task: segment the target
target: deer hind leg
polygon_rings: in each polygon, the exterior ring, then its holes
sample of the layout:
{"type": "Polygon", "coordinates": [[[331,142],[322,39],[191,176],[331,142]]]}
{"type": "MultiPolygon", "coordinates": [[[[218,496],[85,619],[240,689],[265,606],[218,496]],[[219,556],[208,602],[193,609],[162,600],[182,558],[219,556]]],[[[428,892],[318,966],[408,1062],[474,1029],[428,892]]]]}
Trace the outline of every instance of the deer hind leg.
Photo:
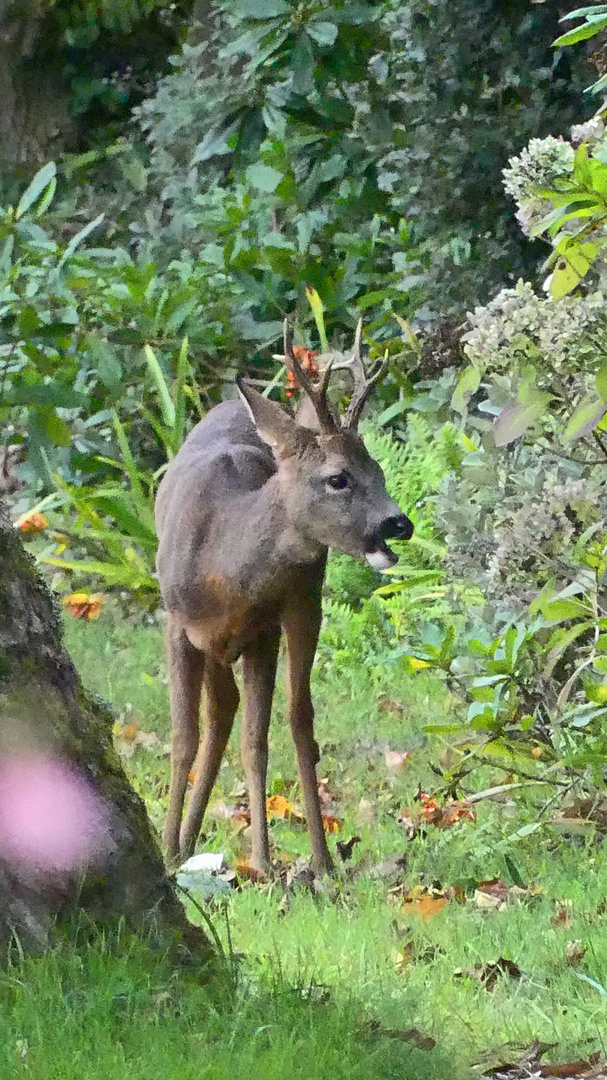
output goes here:
{"type": "Polygon", "coordinates": [[[181,855],[186,858],[193,854],[211,792],[215,782],[232,728],[239,701],[239,694],[231,666],[222,666],[207,656],[204,677],[205,703],[205,733],[199,749],[195,767],[196,774],[193,788],[181,831],[180,842],[181,855]]]}
{"type": "Polygon", "coordinates": [[[295,746],[312,852],[312,865],[317,874],[329,873],[333,867],[332,861],[326,842],[322,818],[316,769],[320,756],[318,745],[314,737],[314,711],[311,698],[310,679],[321,623],[321,607],[320,594],[312,590],[297,607],[284,615],[283,624],[287,638],[288,654],[288,680],[290,725],[295,746]]]}
{"type": "Polygon", "coordinates": [[[270,867],[270,853],[266,809],[266,790],[268,759],[268,735],[275,682],[280,638],[280,626],[263,634],[243,656],[243,675],[245,694],[242,737],[242,754],[249,792],[252,832],[252,845],[251,864],[254,869],[264,871],[270,867]]]}
{"type": "Polygon", "coordinates": [[[171,757],[171,776],[169,794],[169,806],[165,826],[163,840],[166,856],[169,861],[175,861],[179,854],[179,836],[188,776],[193,764],[199,744],[199,715],[202,683],[205,664],[205,655],[190,643],[181,624],[169,614],[167,629],[169,684],[172,726],[171,757]]]}

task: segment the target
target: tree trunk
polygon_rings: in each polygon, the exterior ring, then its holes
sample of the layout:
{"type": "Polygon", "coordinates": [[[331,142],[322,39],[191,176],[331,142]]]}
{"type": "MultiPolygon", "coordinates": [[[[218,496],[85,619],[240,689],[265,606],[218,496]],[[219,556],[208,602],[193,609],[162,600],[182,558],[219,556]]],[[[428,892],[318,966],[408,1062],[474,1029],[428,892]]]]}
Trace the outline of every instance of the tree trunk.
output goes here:
{"type": "Polygon", "coordinates": [[[16,3],[5,0],[0,1],[0,169],[7,170],[23,167],[28,173],[60,153],[72,125],[68,111],[68,88],[61,73],[46,55],[43,60],[39,53],[43,6],[38,0],[16,3]]]}
{"type": "Polygon", "coordinates": [[[85,694],[75,669],[62,644],[59,618],[53,600],[0,503],[0,951],[15,932],[23,946],[45,946],[55,915],[84,908],[95,921],[105,922],[119,916],[135,927],[153,915],[159,930],[176,928],[182,941],[211,955],[208,940],[188,922],[164,869],[143,804],[130,786],[111,742],[111,715],[85,694]]]}

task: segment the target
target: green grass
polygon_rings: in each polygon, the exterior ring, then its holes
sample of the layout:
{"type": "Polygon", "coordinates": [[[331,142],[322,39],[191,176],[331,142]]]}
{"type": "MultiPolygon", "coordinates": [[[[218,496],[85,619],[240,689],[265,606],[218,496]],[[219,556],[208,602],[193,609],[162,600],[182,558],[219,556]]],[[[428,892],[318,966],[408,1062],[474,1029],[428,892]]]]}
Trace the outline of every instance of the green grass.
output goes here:
{"type": "MultiPolygon", "coordinates": [[[[233,978],[205,987],[194,969],[176,970],[137,936],[78,946],[69,938],[45,957],[25,961],[0,978],[0,1077],[27,1075],[35,1080],[58,1078],[255,1077],[347,1077],[464,1080],[482,1054],[512,1041],[527,1046],[535,1039],[554,1044],[551,1060],[581,1059],[602,1046],[607,1012],[607,940],[603,910],[607,887],[607,866],[600,841],[562,841],[552,828],[510,839],[518,828],[537,819],[537,804],[546,791],[530,787],[514,805],[481,801],[477,819],[409,841],[397,821],[399,809],[410,806],[419,785],[429,791],[435,782],[431,768],[444,748],[424,736],[423,725],[452,717],[455,706],[440,681],[423,671],[411,679],[394,668],[367,667],[350,660],[336,670],[323,661],[315,674],[316,731],[322,752],[320,772],[334,795],[344,832],[329,841],[361,835],[352,860],[343,866],[333,889],[320,896],[299,887],[285,906],[282,886],[245,884],[224,905],[207,907],[230,959],[233,978]],[[543,886],[537,895],[510,900],[503,910],[483,910],[474,901],[474,884],[496,876],[510,882],[513,862],[524,882],[543,886]],[[419,884],[462,885],[469,895],[465,905],[451,901],[430,922],[421,922],[402,895],[419,884]],[[471,976],[454,977],[454,972],[502,958],[516,962],[521,978],[500,977],[492,992],[471,976]],[[435,1049],[423,1051],[393,1034],[414,1027],[434,1037],[435,1049]],[[385,749],[412,750],[411,763],[395,773],[386,766],[385,749]],[[406,856],[405,870],[382,877],[377,865],[394,855],[406,856]],[[571,940],[580,940],[587,951],[577,965],[567,963],[565,949],[571,940]],[[552,917],[566,903],[570,924],[552,926],[552,917]]],[[[107,609],[97,623],[66,622],[67,644],[87,686],[111,702],[121,723],[132,722],[159,735],[156,747],[136,750],[125,766],[160,828],[166,805],[169,731],[165,665],[161,630],[107,609]]],[[[270,788],[298,801],[293,752],[280,688],[271,733],[270,788]]],[[[200,848],[224,851],[227,860],[246,857],[249,839],[233,822],[207,819],[200,848]]],[[[309,849],[304,828],[279,820],[270,827],[276,856],[288,863],[309,849]]],[[[212,802],[232,804],[243,778],[236,730],[212,802]]],[[[471,790],[502,782],[505,773],[485,767],[470,778],[471,790]]]]}

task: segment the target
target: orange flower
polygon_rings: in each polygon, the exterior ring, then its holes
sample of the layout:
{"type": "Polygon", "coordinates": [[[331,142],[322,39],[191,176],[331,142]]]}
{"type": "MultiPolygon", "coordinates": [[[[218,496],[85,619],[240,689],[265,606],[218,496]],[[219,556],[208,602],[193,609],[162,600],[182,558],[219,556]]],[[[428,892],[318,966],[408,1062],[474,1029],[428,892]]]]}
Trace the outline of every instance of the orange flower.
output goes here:
{"type": "Polygon", "coordinates": [[[49,523],[44,514],[35,511],[30,513],[19,521],[18,526],[23,534],[30,535],[36,535],[42,532],[48,527],[49,523]]]}
{"type": "Polygon", "coordinates": [[[82,618],[88,621],[99,617],[103,599],[102,594],[89,594],[85,592],[76,592],[63,599],[63,604],[74,618],[82,618]]]}

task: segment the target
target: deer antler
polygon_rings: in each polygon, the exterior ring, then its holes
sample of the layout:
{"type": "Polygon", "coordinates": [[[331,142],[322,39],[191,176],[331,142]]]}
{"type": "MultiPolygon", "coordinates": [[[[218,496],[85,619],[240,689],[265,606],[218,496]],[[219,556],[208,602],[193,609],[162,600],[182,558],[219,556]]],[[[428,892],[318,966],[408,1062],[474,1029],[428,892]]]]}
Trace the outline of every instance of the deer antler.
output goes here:
{"type": "Polygon", "coordinates": [[[332,365],[330,361],[323,373],[320,384],[316,387],[295,356],[293,350],[293,335],[287,319],[284,320],[284,363],[311,400],[318,418],[321,431],[326,434],[335,434],[339,429],[328,402],[327,397],[327,391],[332,365]]]}
{"type": "Polygon", "coordinates": [[[384,375],[388,367],[388,358],[381,362],[371,377],[367,379],[366,373],[361,354],[362,328],[362,319],[360,319],[356,329],[351,369],[354,379],[354,390],[344,420],[344,427],[351,430],[356,430],[362,411],[374,384],[384,375]]]}

